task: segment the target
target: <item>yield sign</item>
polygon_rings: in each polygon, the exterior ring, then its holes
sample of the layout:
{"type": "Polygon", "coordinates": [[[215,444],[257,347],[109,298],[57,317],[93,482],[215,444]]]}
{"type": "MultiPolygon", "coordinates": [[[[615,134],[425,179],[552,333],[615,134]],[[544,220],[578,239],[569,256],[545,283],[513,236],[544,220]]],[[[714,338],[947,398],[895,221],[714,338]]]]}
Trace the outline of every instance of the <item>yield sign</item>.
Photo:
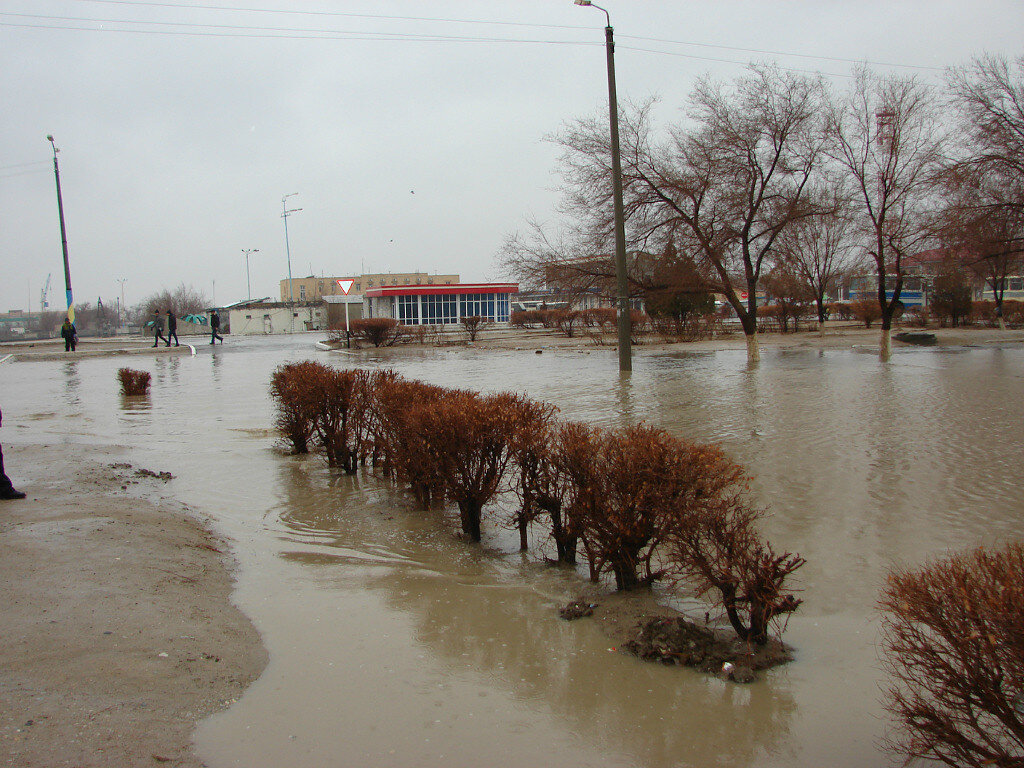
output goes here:
{"type": "Polygon", "coordinates": [[[343,291],[344,295],[348,295],[350,290],[355,282],[349,279],[340,279],[336,281],[343,291]]]}

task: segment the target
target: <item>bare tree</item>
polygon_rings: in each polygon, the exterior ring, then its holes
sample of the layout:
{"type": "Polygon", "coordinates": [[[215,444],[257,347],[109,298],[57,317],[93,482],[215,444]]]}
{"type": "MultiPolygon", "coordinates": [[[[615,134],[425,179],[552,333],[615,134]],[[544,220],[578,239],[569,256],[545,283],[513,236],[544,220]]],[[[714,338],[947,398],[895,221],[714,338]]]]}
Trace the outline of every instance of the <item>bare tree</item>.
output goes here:
{"type": "Polygon", "coordinates": [[[954,766],[1019,768],[1024,762],[1024,545],[1016,542],[994,551],[981,548],[966,554],[959,554],[915,572],[898,570],[890,575],[882,598],[885,665],[892,678],[886,706],[901,724],[902,732],[889,746],[909,760],[923,758],[954,766]]]}
{"type": "Polygon", "coordinates": [[[1017,58],[1013,69],[1004,57],[989,55],[975,59],[969,66],[949,70],[947,79],[953,103],[959,114],[959,127],[967,145],[967,152],[958,164],[961,168],[968,167],[984,173],[988,178],[998,177],[1005,182],[993,186],[1006,193],[1000,200],[991,201],[989,209],[1004,208],[1024,210],[1024,193],[1020,181],[1024,176],[1024,56],[1017,58]]]}
{"type": "Polygon", "coordinates": [[[963,154],[950,164],[944,176],[945,205],[942,216],[942,238],[967,267],[992,290],[998,323],[1003,329],[1003,294],[1007,277],[1021,270],[1024,241],[1024,56],[1016,60],[1015,72],[1003,57],[983,56],[965,67],[950,70],[947,75],[952,104],[957,113],[959,133],[963,138],[963,154]]]}
{"type": "MultiPolygon", "coordinates": [[[[668,141],[657,141],[648,103],[621,118],[623,181],[627,222],[633,242],[641,247],[670,242],[677,243],[680,255],[696,264],[697,273],[708,274],[738,314],[747,338],[748,359],[757,360],[757,286],[780,234],[795,221],[813,212],[804,195],[822,147],[821,82],[766,66],[751,66],[749,74],[728,85],[703,78],[690,97],[687,122],[667,128],[668,141]]],[[[609,232],[611,224],[607,137],[599,120],[579,120],[560,139],[567,152],[563,160],[569,194],[566,206],[588,221],[590,231],[609,232]]]]}
{"type": "Polygon", "coordinates": [[[147,297],[134,307],[132,311],[133,316],[143,321],[155,311],[163,312],[169,308],[179,317],[189,314],[200,314],[209,307],[209,302],[204,292],[182,282],[178,287],[173,290],[164,289],[147,297]]]}
{"type": "Polygon", "coordinates": [[[941,239],[954,257],[993,293],[997,321],[1000,328],[1005,328],[1003,317],[1003,302],[1008,276],[1019,274],[1024,264],[1024,209],[1003,204],[1013,195],[1006,195],[1005,184],[1021,186],[1013,181],[989,177],[973,169],[953,167],[945,176],[946,200],[939,217],[941,239]]]}
{"type": "Polygon", "coordinates": [[[786,229],[779,238],[778,262],[788,272],[805,284],[811,292],[816,307],[819,329],[823,331],[827,315],[825,303],[826,295],[855,273],[862,263],[863,250],[854,238],[854,227],[849,215],[849,201],[844,197],[841,185],[831,181],[829,186],[819,185],[809,194],[823,213],[802,219],[786,229]]]}
{"type": "MultiPolygon", "coordinates": [[[[531,220],[526,234],[517,232],[507,236],[500,253],[503,269],[527,287],[557,291],[569,306],[584,295],[598,295],[612,302],[616,294],[616,270],[614,258],[600,238],[577,231],[563,232],[557,238],[542,224],[531,220]]],[[[626,264],[628,292],[631,298],[645,298],[667,292],[706,292],[714,282],[701,271],[694,260],[678,254],[674,243],[669,242],[659,254],[635,250],[627,254],[626,264]]]]}
{"type": "Polygon", "coordinates": [[[904,278],[904,258],[921,250],[933,236],[930,218],[936,181],[943,162],[943,137],[939,129],[935,99],[931,89],[912,78],[877,75],[866,69],[859,69],[849,92],[834,102],[829,111],[832,157],[849,176],[867,251],[873,260],[881,319],[880,356],[884,359],[891,357],[891,326],[898,309],[904,278]]]}

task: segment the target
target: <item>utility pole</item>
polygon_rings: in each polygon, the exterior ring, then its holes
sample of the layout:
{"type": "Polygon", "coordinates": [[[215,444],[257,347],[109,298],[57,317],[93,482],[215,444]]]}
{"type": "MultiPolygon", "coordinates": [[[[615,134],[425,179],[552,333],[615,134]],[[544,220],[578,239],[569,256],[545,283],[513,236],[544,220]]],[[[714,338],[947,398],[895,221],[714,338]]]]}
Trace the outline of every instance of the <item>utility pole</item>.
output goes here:
{"type": "Polygon", "coordinates": [[[119,323],[122,327],[125,325],[124,321],[126,313],[126,307],[124,296],[124,285],[128,278],[122,277],[115,280],[121,284],[121,300],[119,314],[119,323]],[[124,316],[120,313],[125,313],[124,316]]]}
{"type": "Polygon", "coordinates": [[[631,354],[631,324],[626,263],[624,224],[624,213],[615,71],[614,66],[614,45],[613,32],[608,11],[588,0],[574,0],[576,5],[594,7],[604,12],[606,16],[606,52],[609,99],[614,218],[614,229],[616,249],[615,261],[618,308],[617,326],[618,330],[618,351],[620,372],[632,371],[631,354]]]}
{"type": "Polygon", "coordinates": [[[287,223],[288,216],[296,212],[302,211],[303,208],[287,209],[286,199],[299,193],[290,193],[282,197],[282,205],[286,243],[286,252],[288,268],[289,298],[290,332],[294,334],[294,303],[292,275],[290,261],[290,252],[287,223]]]}
{"type": "Polygon", "coordinates": [[[249,259],[250,253],[255,252],[259,252],[259,249],[242,249],[242,251],[245,255],[246,261],[247,285],[247,292],[248,298],[251,302],[251,288],[249,266],[249,259]]]}
{"type": "Polygon", "coordinates": [[[68,250],[63,210],[59,171],[57,156],[57,149],[52,135],[47,135],[47,139],[51,144],[53,151],[53,156],[57,195],[59,219],[61,235],[64,267],[66,289],[67,317],[74,323],[73,297],[69,265],[68,250]]]}

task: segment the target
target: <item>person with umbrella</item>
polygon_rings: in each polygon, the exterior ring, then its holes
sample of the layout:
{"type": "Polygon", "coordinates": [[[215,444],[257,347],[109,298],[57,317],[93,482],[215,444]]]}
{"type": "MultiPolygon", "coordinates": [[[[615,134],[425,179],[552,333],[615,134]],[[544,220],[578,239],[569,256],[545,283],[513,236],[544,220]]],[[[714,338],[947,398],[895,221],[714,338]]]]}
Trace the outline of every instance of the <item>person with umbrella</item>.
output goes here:
{"type": "Polygon", "coordinates": [[[158,309],[154,309],[152,315],[151,323],[153,327],[154,337],[154,341],[153,348],[158,347],[161,340],[167,341],[169,346],[169,341],[164,336],[162,332],[163,320],[158,309]]]}

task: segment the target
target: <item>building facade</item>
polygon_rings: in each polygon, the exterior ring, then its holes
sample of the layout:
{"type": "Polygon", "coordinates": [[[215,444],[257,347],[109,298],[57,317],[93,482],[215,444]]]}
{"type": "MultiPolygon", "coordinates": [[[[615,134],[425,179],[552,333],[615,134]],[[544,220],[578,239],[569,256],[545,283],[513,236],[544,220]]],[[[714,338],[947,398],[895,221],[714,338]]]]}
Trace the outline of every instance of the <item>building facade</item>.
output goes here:
{"type": "Polygon", "coordinates": [[[356,276],[334,277],[316,277],[292,278],[290,291],[288,279],[280,280],[281,302],[287,302],[292,300],[297,303],[318,302],[325,296],[344,295],[337,280],[353,280],[350,294],[363,294],[366,290],[386,286],[417,285],[442,285],[459,283],[460,278],[459,274],[433,274],[422,272],[412,273],[370,273],[356,276]]]}
{"type": "Polygon", "coordinates": [[[518,285],[513,283],[453,284],[436,285],[405,285],[373,288],[363,291],[364,315],[369,318],[376,317],[393,318],[405,325],[446,325],[460,323],[464,317],[479,316],[490,322],[507,323],[510,318],[510,297],[518,292],[518,285]]]}
{"type": "Polygon", "coordinates": [[[322,330],[328,328],[328,313],[327,306],[323,301],[316,304],[290,306],[287,302],[256,301],[239,303],[228,308],[228,324],[232,335],[259,335],[282,334],[315,330],[322,330]]]}

